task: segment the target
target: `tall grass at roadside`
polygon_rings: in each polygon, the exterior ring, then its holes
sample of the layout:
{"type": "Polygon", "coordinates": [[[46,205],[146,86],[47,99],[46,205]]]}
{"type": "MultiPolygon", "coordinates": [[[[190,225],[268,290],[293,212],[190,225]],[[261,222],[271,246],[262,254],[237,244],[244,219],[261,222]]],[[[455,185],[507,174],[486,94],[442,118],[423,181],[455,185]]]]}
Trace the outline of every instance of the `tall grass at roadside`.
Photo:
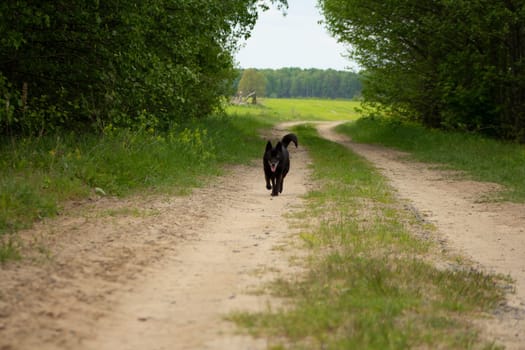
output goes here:
{"type": "Polygon", "coordinates": [[[89,134],[71,134],[52,135],[36,138],[0,139],[0,230],[0,262],[17,256],[16,243],[10,234],[32,225],[35,220],[56,215],[64,201],[84,198],[95,193],[109,195],[124,196],[142,191],[150,193],[184,193],[204,182],[206,178],[220,173],[224,164],[246,162],[260,153],[261,143],[257,134],[258,129],[268,125],[250,118],[236,116],[235,118],[213,117],[188,123],[168,132],[159,133],[150,128],[136,131],[107,129],[103,135],[89,134]]]}
{"type": "Polygon", "coordinates": [[[431,130],[415,124],[407,123],[380,118],[361,118],[354,123],[342,124],[338,130],[350,136],[357,142],[380,144],[409,152],[414,159],[425,162],[437,163],[446,168],[464,171],[465,175],[475,180],[494,182],[506,186],[501,195],[502,199],[525,202],[525,146],[486,138],[478,135],[431,130]]]}
{"type": "Polygon", "coordinates": [[[423,223],[419,222],[400,205],[383,178],[365,161],[340,145],[319,138],[313,129],[301,126],[296,131],[300,137],[302,145],[307,147],[313,159],[313,177],[320,188],[307,195],[308,208],[299,216],[304,220],[315,218],[302,229],[301,237],[310,251],[306,275],[293,280],[278,280],[271,286],[275,296],[289,300],[290,304],[285,309],[258,313],[233,313],[229,318],[249,330],[252,334],[268,338],[272,349],[400,349],[414,348],[435,349],[492,349],[497,347],[480,339],[474,327],[465,320],[471,316],[494,307],[505,295],[497,286],[498,279],[463,266],[440,270],[421,257],[439,253],[431,243],[415,238],[410,230],[424,230],[423,223]]]}
{"type": "Polygon", "coordinates": [[[260,100],[260,105],[234,105],[228,107],[228,112],[233,113],[246,114],[261,118],[270,119],[276,121],[303,120],[354,120],[360,116],[360,101],[348,100],[310,99],[287,99],[265,98],[260,100]]]}

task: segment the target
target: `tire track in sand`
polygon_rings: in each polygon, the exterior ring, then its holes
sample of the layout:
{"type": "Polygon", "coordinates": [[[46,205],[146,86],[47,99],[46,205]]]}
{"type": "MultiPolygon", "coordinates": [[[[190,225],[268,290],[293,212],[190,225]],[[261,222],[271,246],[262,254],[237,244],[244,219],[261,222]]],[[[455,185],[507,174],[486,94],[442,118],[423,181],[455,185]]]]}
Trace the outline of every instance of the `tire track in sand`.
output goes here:
{"type": "Polygon", "coordinates": [[[508,294],[507,304],[499,306],[494,317],[479,322],[487,339],[495,339],[509,349],[525,349],[525,205],[512,203],[488,203],[480,201],[481,197],[498,188],[493,184],[464,180],[455,180],[445,172],[433,169],[430,165],[402,159],[404,153],[380,146],[352,142],[348,137],[337,133],[332,129],[343,122],[315,123],[321,136],[334,142],[340,143],[368,160],[388,179],[400,198],[410,203],[423,218],[436,226],[438,239],[448,248],[459,253],[475,263],[482,270],[510,276],[515,282],[515,293],[508,294]]]}
{"type": "MultiPolygon", "coordinates": [[[[226,175],[212,181],[205,188],[195,189],[190,196],[140,196],[126,199],[104,198],[72,205],[61,217],[43,222],[20,234],[22,240],[32,247],[27,254],[40,250],[50,255],[42,258],[37,252],[34,260],[28,259],[3,266],[0,270],[0,350],[51,349],[267,349],[266,340],[238,335],[234,326],[223,319],[224,315],[235,310],[261,310],[281,302],[251,292],[265,286],[265,282],[299,273],[301,268],[290,263],[289,258],[301,254],[293,240],[288,214],[300,209],[308,186],[308,155],[299,142],[299,148],[290,147],[291,169],[285,181],[283,193],[274,199],[266,189],[261,160],[247,166],[234,166],[226,170],[226,175]]],[[[272,140],[284,136],[285,130],[275,130],[272,140]]],[[[261,139],[261,158],[266,142],[261,139]]]]}
{"type": "MultiPolygon", "coordinates": [[[[278,276],[289,275],[296,272],[288,260],[293,252],[289,226],[284,214],[290,213],[302,205],[301,196],[307,192],[307,155],[305,150],[291,146],[291,170],[285,181],[283,193],[274,199],[266,189],[262,169],[260,165],[236,167],[217,184],[207,188],[196,190],[196,197],[204,196],[213,209],[194,239],[179,246],[176,254],[167,257],[147,272],[147,276],[131,292],[123,294],[109,317],[101,320],[91,339],[84,340],[81,349],[267,349],[266,340],[235,334],[233,326],[223,320],[223,315],[236,310],[265,310],[272,301],[267,297],[250,294],[250,290],[261,287],[263,282],[272,280],[278,276]]],[[[199,199],[190,198],[187,204],[199,199]]]]}

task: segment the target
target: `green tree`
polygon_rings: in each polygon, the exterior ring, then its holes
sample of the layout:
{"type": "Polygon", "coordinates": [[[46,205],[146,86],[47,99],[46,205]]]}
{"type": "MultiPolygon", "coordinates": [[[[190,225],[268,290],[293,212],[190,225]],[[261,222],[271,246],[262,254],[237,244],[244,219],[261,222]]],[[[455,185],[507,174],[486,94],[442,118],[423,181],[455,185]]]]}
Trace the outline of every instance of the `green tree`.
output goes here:
{"type": "Polygon", "coordinates": [[[363,94],[366,100],[388,108],[397,115],[419,121],[428,126],[481,132],[497,136],[525,141],[525,2],[518,0],[455,0],[393,0],[389,1],[371,0],[318,0],[329,29],[340,41],[351,44],[351,54],[365,70],[363,94]]]}
{"type": "Polygon", "coordinates": [[[285,6],[287,0],[164,0],[94,1],[68,0],[46,1],[29,0],[25,1],[5,1],[0,3],[0,116],[0,134],[17,132],[40,133],[59,128],[84,130],[88,128],[102,128],[110,124],[135,127],[148,123],[167,128],[172,124],[186,118],[197,118],[207,115],[220,106],[221,98],[231,93],[231,82],[235,76],[233,57],[239,39],[248,37],[256,21],[258,12],[273,4],[285,6]]]}
{"type": "Polygon", "coordinates": [[[266,84],[267,82],[265,76],[256,69],[246,69],[243,73],[238,86],[238,93],[246,97],[249,93],[255,92],[257,96],[261,97],[265,96],[266,92],[266,84]]]}

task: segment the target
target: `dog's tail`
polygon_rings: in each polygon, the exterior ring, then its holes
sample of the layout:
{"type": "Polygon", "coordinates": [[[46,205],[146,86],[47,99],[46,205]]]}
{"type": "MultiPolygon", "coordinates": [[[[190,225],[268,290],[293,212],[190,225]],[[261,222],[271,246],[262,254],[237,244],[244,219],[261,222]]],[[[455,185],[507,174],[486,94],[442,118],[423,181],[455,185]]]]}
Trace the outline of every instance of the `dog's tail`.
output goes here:
{"type": "Polygon", "coordinates": [[[291,141],[292,142],[294,143],[297,148],[298,146],[298,140],[296,135],[292,133],[285,135],[282,139],[282,141],[283,145],[287,148],[291,141]]]}

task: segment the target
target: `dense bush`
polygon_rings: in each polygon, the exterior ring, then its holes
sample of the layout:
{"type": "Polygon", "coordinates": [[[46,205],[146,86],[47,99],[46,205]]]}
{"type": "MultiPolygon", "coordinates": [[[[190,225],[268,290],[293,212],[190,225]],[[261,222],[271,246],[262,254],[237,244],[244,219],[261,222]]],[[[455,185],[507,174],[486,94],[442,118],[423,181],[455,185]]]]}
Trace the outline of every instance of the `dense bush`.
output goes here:
{"type": "Polygon", "coordinates": [[[154,116],[162,127],[166,127],[178,119],[188,119],[207,115],[218,106],[222,96],[229,94],[234,73],[232,55],[237,39],[247,37],[257,17],[257,11],[271,3],[287,4],[285,0],[164,0],[92,1],[70,0],[44,1],[27,0],[23,1],[5,1],[0,3],[0,128],[0,134],[24,133],[41,134],[57,128],[80,129],[105,127],[109,124],[131,126],[141,119],[154,116]]]}
{"type": "Polygon", "coordinates": [[[339,40],[352,44],[352,55],[366,71],[363,95],[367,100],[389,108],[391,112],[403,117],[419,121],[426,126],[479,132],[495,136],[525,142],[525,2],[518,0],[438,0],[319,0],[329,29],[339,40]]]}

